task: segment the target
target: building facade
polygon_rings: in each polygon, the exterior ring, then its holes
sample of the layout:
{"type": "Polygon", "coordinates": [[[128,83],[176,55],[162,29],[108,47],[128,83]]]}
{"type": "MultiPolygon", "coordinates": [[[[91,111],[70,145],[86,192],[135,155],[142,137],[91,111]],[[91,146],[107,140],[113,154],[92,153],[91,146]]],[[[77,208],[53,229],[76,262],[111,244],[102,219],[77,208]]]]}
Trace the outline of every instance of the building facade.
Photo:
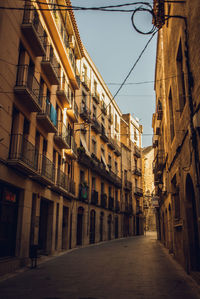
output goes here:
{"type": "Polygon", "coordinates": [[[177,3],[165,3],[162,1],[154,1],[154,8],[155,16],[154,23],[160,29],[158,35],[155,80],[156,102],[156,111],[153,116],[154,140],[155,151],[154,168],[154,177],[156,188],[156,192],[159,197],[160,203],[159,215],[160,225],[160,236],[161,240],[188,272],[198,271],[200,267],[200,201],[199,184],[200,180],[199,173],[200,169],[199,158],[200,138],[199,131],[200,107],[199,90],[200,86],[199,79],[199,51],[200,45],[198,36],[200,9],[200,5],[199,1],[194,0],[177,3]],[[164,21],[163,15],[169,15],[168,19],[164,21]]]}
{"type": "Polygon", "coordinates": [[[153,170],[154,150],[153,146],[149,146],[142,149],[142,170],[143,190],[143,200],[144,198],[143,205],[143,209],[145,220],[145,230],[148,231],[156,231],[156,210],[154,204],[155,192],[154,179],[153,170]]]}
{"type": "MultiPolygon", "coordinates": [[[[102,78],[81,42],[73,11],[59,10],[56,4],[70,5],[70,1],[61,0],[48,2],[45,0],[41,2],[3,1],[2,6],[18,8],[14,10],[0,10],[0,40],[1,44],[0,55],[0,171],[0,274],[10,272],[29,263],[30,248],[37,246],[39,255],[51,255],[74,247],[141,233],[137,218],[133,178],[129,163],[134,154],[132,148],[123,150],[121,144],[121,120],[123,116],[102,78]],[[129,204],[133,207],[126,211],[129,204]],[[122,163],[122,155],[126,162],[122,163]]],[[[137,123],[138,133],[138,157],[140,156],[141,134],[139,123],[137,123]]],[[[130,128],[134,120],[126,122],[130,128]]]]}

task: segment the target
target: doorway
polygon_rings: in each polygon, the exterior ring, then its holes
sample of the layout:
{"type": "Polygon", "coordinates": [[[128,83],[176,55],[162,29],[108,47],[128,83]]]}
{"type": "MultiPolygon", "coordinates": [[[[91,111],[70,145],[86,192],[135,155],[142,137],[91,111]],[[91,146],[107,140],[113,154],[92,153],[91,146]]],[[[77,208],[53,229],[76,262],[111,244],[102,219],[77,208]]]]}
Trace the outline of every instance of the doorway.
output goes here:
{"type": "Polygon", "coordinates": [[[197,216],[196,209],[196,205],[194,189],[192,180],[189,174],[188,174],[186,178],[186,213],[187,229],[188,239],[189,259],[189,269],[193,271],[198,270],[200,270],[200,253],[198,231],[197,216]]]}
{"type": "Polygon", "coordinates": [[[95,243],[95,221],[96,215],[95,217],[95,212],[93,209],[90,213],[90,244],[95,243]]]}
{"type": "Polygon", "coordinates": [[[77,221],[77,245],[82,245],[83,228],[83,219],[84,209],[81,207],[78,208],[77,221]]]}

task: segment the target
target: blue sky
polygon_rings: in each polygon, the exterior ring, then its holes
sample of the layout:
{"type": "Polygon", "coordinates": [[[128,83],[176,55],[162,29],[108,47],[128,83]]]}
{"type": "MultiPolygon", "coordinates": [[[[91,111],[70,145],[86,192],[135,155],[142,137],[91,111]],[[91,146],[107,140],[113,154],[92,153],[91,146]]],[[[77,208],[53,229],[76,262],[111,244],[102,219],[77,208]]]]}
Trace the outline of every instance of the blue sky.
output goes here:
{"type": "MultiPolygon", "coordinates": [[[[75,15],[81,38],[83,43],[110,90],[113,95],[119,87],[119,85],[111,85],[108,83],[122,83],[150,37],[150,35],[143,35],[136,32],[131,23],[131,13],[83,11],[76,11],[75,15]]],[[[154,83],[138,84],[129,84],[154,80],[154,76],[156,49],[156,37],[154,37],[126,83],[118,95],[115,99],[120,108],[123,113],[130,113],[139,118],[140,122],[143,126],[143,146],[149,146],[152,142],[152,130],[151,126],[152,114],[155,109],[154,83]]],[[[82,6],[86,7],[108,5],[114,5],[134,2],[123,0],[89,0],[85,1],[77,0],[71,0],[73,6],[82,6]]],[[[151,19],[149,14],[145,13],[138,13],[136,17],[136,23],[140,28],[151,29],[151,19]]]]}

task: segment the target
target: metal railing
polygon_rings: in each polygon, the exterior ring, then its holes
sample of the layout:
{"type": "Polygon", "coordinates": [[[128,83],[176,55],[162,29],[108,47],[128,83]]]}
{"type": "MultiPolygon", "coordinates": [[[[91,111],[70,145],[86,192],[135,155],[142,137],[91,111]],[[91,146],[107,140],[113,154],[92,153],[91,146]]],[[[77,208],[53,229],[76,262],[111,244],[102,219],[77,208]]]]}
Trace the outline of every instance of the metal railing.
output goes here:
{"type": "Polygon", "coordinates": [[[19,160],[23,162],[28,166],[35,170],[36,172],[38,169],[38,151],[34,145],[30,142],[21,134],[12,134],[11,137],[10,146],[9,159],[19,160]]]}
{"type": "Polygon", "coordinates": [[[74,153],[75,154],[77,155],[77,145],[73,136],[69,135],[67,137],[67,142],[69,146],[72,150],[74,153]]]}
{"type": "Polygon", "coordinates": [[[60,120],[58,121],[57,122],[57,131],[55,136],[59,136],[60,137],[67,143],[68,143],[68,137],[69,133],[67,128],[65,124],[60,120]]]}
{"type": "Polygon", "coordinates": [[[39,171],[41,175],[48,179],[52,181],[55,181],[55,167],[54,163],[45,156],[45,154],[39,154],[39,163],[40,167],[39,171]]]}
{"type": "Polygon", "coordinates": [[[24,11],[23,20],[23,24],[32,24],[38,35],[43,45],[45,45],[47,37],[45,33],[44,29],[40,21],[39,16],[36,9],[35,9],[33,5],[26,5],[24,11]]]}
{"type": "Polygon", "coordinates": [[[49,62],[52,66],[52,67],[56,74],[59,80],[60,74],[60,65],[54,53],[53,48],[50,44],[47,44],[46,46],[45,44],[46,54],[47,55],[43,56],[42,62],[49,62]]]}
{"type": "Polygon", "coordinates": [[[75,194],[75,182],[70,178],[65,173],[59,169],[57,171],[57,184],[60,188],[61,187],[67,191],[73,194],[75,194]]]}
{"type": "Polygon", "coordinates": [[[29,91],[34,98],[34,99],[41,107],[41,103],[39,95],[40,84],[39,83],[35,76],[33,75],[29,66],[30,65],[18,65],[17,70],[16,86],[19,87],[29,88],[28,89],[29,91]]]}

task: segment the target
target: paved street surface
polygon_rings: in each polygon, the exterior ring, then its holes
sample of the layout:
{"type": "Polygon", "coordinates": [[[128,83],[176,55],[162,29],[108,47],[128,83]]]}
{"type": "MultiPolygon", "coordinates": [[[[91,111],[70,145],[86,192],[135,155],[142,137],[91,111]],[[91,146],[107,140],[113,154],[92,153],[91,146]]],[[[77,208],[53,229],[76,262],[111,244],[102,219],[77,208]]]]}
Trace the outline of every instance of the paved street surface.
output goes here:
{"type": "Polygon", "coordinates": [[[99,299],[104,298],[108,299],[151,298],[164,298],[189,299],[200,298],[200,289],[196,284],[168,254],[156,239],[155,234],[150,233],[145,236],[140,236],[117,240],[74,250],[60,256],[39,264],[38,269],[29,269],[10,278],[0,282],[0,299],[19,299],[23,298],[30,299],[63,299],[67,298],[74,299],[99,299]]]}

